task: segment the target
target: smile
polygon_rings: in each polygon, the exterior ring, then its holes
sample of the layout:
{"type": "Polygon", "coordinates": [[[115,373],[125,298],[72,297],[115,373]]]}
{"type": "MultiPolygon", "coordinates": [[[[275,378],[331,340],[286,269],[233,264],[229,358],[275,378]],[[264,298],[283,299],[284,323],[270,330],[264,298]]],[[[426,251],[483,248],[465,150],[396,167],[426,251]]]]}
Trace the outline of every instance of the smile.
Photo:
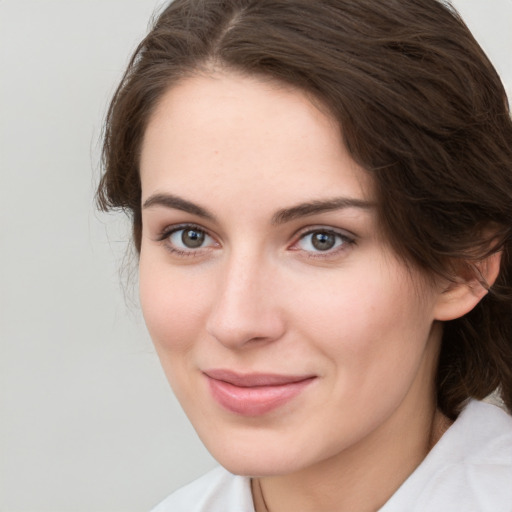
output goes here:
{"type": "Polygon", "coordinates": [[[229,370],[209,370],[204,373],[207,378],[211,394],[216,401],[224,408],[231,412],[245,416],[257,416],[265,414],[281,406],[290,401],[302,392],[316,377],[311,375],[295,376],[271,374],[238,374],[229,370]]]}

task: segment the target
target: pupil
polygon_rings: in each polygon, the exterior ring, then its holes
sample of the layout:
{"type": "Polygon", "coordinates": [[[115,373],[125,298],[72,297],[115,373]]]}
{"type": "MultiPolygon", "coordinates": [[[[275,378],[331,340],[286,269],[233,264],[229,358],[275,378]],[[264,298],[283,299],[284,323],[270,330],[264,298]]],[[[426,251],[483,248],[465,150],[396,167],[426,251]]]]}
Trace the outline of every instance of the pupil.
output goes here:
{"type": "Polygon", "coordinates": [[[196,230],[191,229],[189,230],[184,230],[182,234],[182,241],[185,246],[189,248],[195,248],[199,247],[203,244],[205,236],[203,232],[196,230]]]}
{"type": "Polygon", "coordinates": [[[335,235],[328,233],[315,233],[312,238],[312,244],[317,250],[324,251],[331,249],[335,244],[335,235]]]}

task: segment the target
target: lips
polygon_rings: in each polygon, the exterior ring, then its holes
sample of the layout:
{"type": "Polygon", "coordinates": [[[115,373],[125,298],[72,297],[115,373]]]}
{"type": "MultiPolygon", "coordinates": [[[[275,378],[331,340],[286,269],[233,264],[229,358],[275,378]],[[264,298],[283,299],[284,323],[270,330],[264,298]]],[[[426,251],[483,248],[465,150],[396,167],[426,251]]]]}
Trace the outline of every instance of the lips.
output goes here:
{"type": "Polygon", "coordinates": [[[218,369],[204,371],[212,396],[222,407],[236,414],[247,416],[256,416],[265,414],[279,407],[292,400],[298,395],[315,379],[315,375],[302,375],[296,376],[258,373],[246,374],[241,374],[228,370],[218,369]]]}

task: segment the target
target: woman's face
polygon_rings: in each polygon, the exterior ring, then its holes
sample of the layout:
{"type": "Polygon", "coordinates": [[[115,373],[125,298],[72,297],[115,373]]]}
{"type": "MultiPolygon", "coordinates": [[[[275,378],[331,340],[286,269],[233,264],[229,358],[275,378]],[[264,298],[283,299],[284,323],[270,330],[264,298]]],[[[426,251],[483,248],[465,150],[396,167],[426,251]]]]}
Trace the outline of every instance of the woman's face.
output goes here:
{"type": "Polygon", "coordinates": [[[143,145],[141,159],[143,231],[140,259],[140,293],[145,320],[170,383],[203,442],[218,461],[234,473],[255,475],[282,474],[302,469],[367,445],[380,436],[405,434],[415,417],[433,404],[433,380],[440,334],[435,321],[440,291],[398,260],[381,235],[368,175],[351,158],[341,143],[338,126],[300,91],[268,81],[222,73],[188,79],[167,92],[149,122],[143,145]]]}

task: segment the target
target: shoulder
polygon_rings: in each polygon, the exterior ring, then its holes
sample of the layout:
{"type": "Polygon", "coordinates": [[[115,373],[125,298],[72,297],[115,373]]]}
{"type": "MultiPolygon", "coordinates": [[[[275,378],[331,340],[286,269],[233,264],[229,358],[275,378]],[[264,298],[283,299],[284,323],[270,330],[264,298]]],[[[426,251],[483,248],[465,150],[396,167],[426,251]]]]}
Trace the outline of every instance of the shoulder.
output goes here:
{"type": "Polygon", "coordinates": [[[446,449],[447,455],[464,464],[471,465],[497,465],[512,468],[512,417],[503,410],[494,405],[482,402],[472,401],[466,407],[452,427],[447,433],[446,440],[446,449]]]}
{"type": "Polygon", "coordinates": [[[481,402],[472,401],[466,407],[454,424],[447,431],[422,463],[381,510],[381,512],[403,512],[413,509],[419,512],[452,512],[455,505],[466,512],[511,512],[512,500],[512,417],[496,406],[481,402]]]}
{"type": "Polygon", "coordinates": [[[150,512],[254,512],[252,497],[250,487],[250,479],[247,477],[235,476],[221,467],[220,466],[187,485],[177,490],[150,512]]]}

